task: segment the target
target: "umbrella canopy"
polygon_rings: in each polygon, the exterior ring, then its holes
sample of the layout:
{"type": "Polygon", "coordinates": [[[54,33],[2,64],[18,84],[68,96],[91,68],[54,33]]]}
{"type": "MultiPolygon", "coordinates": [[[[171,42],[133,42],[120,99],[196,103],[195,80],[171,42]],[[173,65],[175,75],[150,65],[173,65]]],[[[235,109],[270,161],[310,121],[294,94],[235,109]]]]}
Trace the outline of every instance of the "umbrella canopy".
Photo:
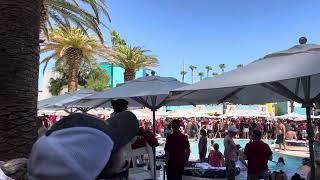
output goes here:
{"type": "MultiPolygon", "coordinates": [[[[238,104],[260,104],[270,102],[275,102],[292,100],[301,104],[305,107],[308,121],[308,133],[309,141],[310,159],[314,163],[313,138],[313,133],[311,120],[310,109],[314,104],[319,102],[320,98],[320,46],[313,44],[306,44],[306,38],[299,38],[300,45],[297,45],[287,50],[270,54],[241,68],[234,70],[204,81],[172,91],[175,98],[179,98],[199,104],[208,103],[213,103],[230,102],[238,104]]],[[[312,162],[312,179],[315,180],[315,166],[312,162]]]]}
{"type": "MultiPolygon", "coordinates": [[[[292,112],[294,113],[283,114],[285,115],[278,116],[275,118],[284,119],[289,119],[295,121],[306,121],[307,119],[306,115],[302,115],[298,113],[296,113],[292,112]]],[[[315,119],[319,119],[320,117],[320,116],[317,116],[311,115],[311,118],[315,119]]]]}
{"type": "Polygon", "coordinates": [[[289,114],[285,114],[277,117],[277,118],[284,119],[288,119],[297,121],[301,121],[306,120],[306,115],[302,115],[297,113],[287,113],[289,114]]]}
{"type": "MultiPolygon", "coordinates": [[[[149,76],[145,76],[147,77],[143,77],[130,81],[129,81],[122,85],[118,87],[98,93],[93,94],[92,96],[87,97],[82,101],[86,101],[89,103],[95,101],[100,101],[101,104],[95,103],[94,107],[102,106],[104,101],[110,101],[111,99],[120,98],[130,101],[134,100],[135,102],[152,110],[153,112],[153,125],[155,122],[155,117],[156,119],[155,111],[161,107],[165,105],[184,105],[191,104],[187,102],[183,102],[179,100],[172,100],[170,96],[170,91],[188,85],[185,83],[179,82],[177,79],[169,77],[149,76]]],[[[152,129],[155,135],[155,124],[152,129]]],[[[132,103],[129,102],[129,106],[132,106],[132,103]]],[[[153,167],[155,168],[155,163],[153,167]]],[[[154,168],[154,173],[156,171],[154,168]]]]}
{"type": "Polygon", "coordinates": [[[312,44],[305,44],[295,46],[286,51],[282,51],[268,55],[263,58],[253,62],[245,66],[212,78],[210,79],[201,81],[192,85],[186,86],[175,90],[173,93],[178,98],[184,97],[182,98],[197,104],[219,103],[225,101],[237,104],[261,104],[269,102],[278,102],[292,100],[297,102],[304,103],[305,96],[303,84],[312,84],[308,92],[309,100],[315,101],[319,101],[320,83],[320,67],[320,46],[312,44]],[[290,91],[292,93],[286,93],[290,91]]]}
{"type": "MultiPolygon", "coordinates": [[[[168,77],[151,76],[147,76],[140,78],[130,81],[129,81],[122,85],[118,87],[108,90],[101,92],[94,93],[92,96],[85,97],[80,102],[76,103],[77,106],[82,105],[89,105],[93,106],[108,100],[119,98],[125,99],[129,101],[129,106],[133,106],[133,104],[139,104],[140,106],[144,106],[150,109],[156,110],[164,105],[180,105],[193,104],[191,103],[178,100],[173,101],[169,95],[170,91],[184,86],[189,85],[188,84],[180,82],[174,78],[168,77]],[[137,103],[132,102],[133,99],[137,103]]],[[[101,104],[102,107],[106,105],[101,104]]]]}
{"type": "Polygon", "coordinates": [[[270,116],[264,112],[260,111],[256,111],[244,110],[239,110],[237,111],[233,111],[220,116],[221,117],[265,117],[265,118],[270,116]]]}
{"type": "Polygon", "coordinates": [[[66,93],[62,95],[50,97],[50,98],[42,100],[38,102],[38,109],[64,109],[67,105],[77,101],[85,97],[92,95],[94,92],[93,90],[87,89],[81,89],[81,90],[71,93],[66,93]]]}

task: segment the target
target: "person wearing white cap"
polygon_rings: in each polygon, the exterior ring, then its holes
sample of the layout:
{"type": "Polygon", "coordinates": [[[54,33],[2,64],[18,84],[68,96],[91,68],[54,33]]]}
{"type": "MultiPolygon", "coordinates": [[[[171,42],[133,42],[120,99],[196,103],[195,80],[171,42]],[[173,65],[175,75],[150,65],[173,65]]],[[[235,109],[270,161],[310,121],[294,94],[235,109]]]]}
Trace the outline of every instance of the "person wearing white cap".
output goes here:
{"type": "Polygon", "coordinates": [[[57,122],[46,134],[37,140],[32,149],[28,165],[28,178],[31,180],[83,180],[108,179],[126,179],[127,174],[130,162],[128,157],[130,153],[131,143],[137,134],[139,126],[138,121],[135,115],[128,111],[124,111],[109,119],[106,122],[93,116],[82,114],[73,114],[66,117],[57,122]],[[122,178],[117,178],[121,176],[122,178]]]}
{"type": "Polygon", "coordinates": [[[234,180],[236,175],[236,168],[235,163],[237,160],[237,147],[233,139],[237,134],[238,133],[238,129],[233,125],[230,125],[228,128],[228,134],[224,139],[224,143],[225,149],[224,154],[225,158],[225,162],[227,173],[227,179],[230,180],[234,180]]]}

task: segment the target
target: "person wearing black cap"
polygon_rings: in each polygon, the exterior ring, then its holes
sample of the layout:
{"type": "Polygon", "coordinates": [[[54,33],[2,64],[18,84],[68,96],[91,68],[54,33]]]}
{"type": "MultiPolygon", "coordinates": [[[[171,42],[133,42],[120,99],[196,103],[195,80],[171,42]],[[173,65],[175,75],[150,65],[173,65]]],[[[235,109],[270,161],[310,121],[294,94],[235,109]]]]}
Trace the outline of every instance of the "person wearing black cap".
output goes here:
{"type": "Polygon", "coordinates": [[[182,173],[186,164],[188,163],[190,152],[190,145],[187,136],[182,134],[179,129],[180,127],[180,121],[178,120],[174,120],[173,119],[172,124],[173,133],[167,137],[165,147],[165,151],[167,170],[167,179],[170,180],[182,180],[182,173]]]}
{"type": "Polygon", "coordinates": [[[114,110],[114,111],[115,112],[111,113],[111,117],[112,117],[119,113],[123,111],[126,111],[128,108],[128,101],[127,101],[123,99],[119,99],[115,100],[111,100],[111,104],[114,110]]]}
{"type": "Polygon", "coordinates": [[[118,113],[115,117],[106,120],[106,122],[93,116],[79,113],[70,115],[62,119],[53,125],[33,146],[28,165],[28,175],[30,180],[85,180],[106,179],[110,180],[127,179],[129,164],[130,166],[130,158],[131,144],[138,132],[139,126],[138,121],[135,115],[128,111],[118,113]]]}

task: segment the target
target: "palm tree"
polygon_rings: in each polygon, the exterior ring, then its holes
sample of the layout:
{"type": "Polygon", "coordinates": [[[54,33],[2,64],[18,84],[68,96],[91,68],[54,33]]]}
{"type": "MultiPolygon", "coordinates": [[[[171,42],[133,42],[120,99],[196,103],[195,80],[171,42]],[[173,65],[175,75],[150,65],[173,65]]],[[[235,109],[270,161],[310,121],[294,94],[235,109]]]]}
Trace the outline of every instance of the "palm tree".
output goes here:
{"type": "Polygon", "coordinates": [[[139,46],[135,47],[128,46],[122,45],[124,46],[116,46],[118,47],[114,48],[114,52],[111,55],[111,57],[106,59],[108,62],[125,69],[124,74],[124,80],[127,81],[135,79],[135,72],[140,69],[143,68],[149,67],[153,67],[158,65],[158,60],[155,56],[146,54],[146,53],[150,52],[150,50],[146,50],[139,46]]]}
{"type": "Polygon", "coordinates": [[[238,63],[237,68],[239,68],[243,67],[243,64],[239,64],[238,63]]]}
{"type": "Polygon", "coordinates": [[[225,65],[226,64],[220,64],[219,67],[220,68],[222,73],[224,73],[225,65]]]}
{"type": "Polygon", "coordinates": [[[212,76],[216,76],[220,74],[216,72],[212,72],[212,76]]]}
{"type": "Polygon", "coordinates": [[[113,31],[110,33],[111,37],[112,47],[123,46],[121,45],[126,46],[126,41],[122,38],[121,38],[119,33],[117,31],[113,31]]]}
{"type": "Polygon", "coordinates": [[[71,28],[58,28],[49,32],[50,41],[43,46],[40,53],[51,52],[51,54],[42,60],[41,63],[45,63],[43,73],[46,68],[49,61],[53,59],[58,63],[61,61],[65,61],[68,67],[68,92],[75,92],[78,88],[78,78],[80,66],[82,62],[89,62],[93,60],[97,57],[107,58],[107,56],[111,51],[106,48],[106,47],[91,36],[87,36],[81,29],[71,28]]]}
{"type": "Polygon", "coordinates": [[[199,72],[198,75],[200,79],[200,82],[203,78],[204,74],[203,72],[199,72]]]}
{"type": "Polygon", "coordinates": [[[206,66],[205,68],[207,72],[207,77],[209,77],[209,73],[212,69],[212,66],[206,66]]]}
{"type": "Polygon", "coordinates": [[[185,80],[185,76],[187,73],[187,71],[182,70],[180,73],[182,77],[182,82],[186,81],[185,80]]]}
{"type": "Polygon", "coordinates": [[[1,59],[0,64],[0,100],[0,108],[1,112],[0,117],[0,132],[1,136],[0,147],[0,160],[2,161],[22,157],[28,157],[34,142],[37,138],[37,130],[40,125],[37,120],[38,73],[39,61],[39,30],[40,8],[40,0],[26,0],[22,1],[0,0],[0,25],[1,29],[0,38],[0,55],[1,59]]]}
{"type": "Polygon", "coordinates": [[[85,32],[88,29],[92,30],[96,34],[97,34],[101,41],[103,41],[103,36],[100,29],[99,24],[101,24],[105,27],[108,27],[102,23],[100,15],[106,16],[109,21],[111,21],[110,17],[107,10],[106,1],[104,0],[81,0],[80,4],[84,6],[91,7],[91,12],[89,8],[86,9],[79,6],[79,1],[74,0],[70,1],[66,0],[42,0],[41,11],[40,23],[42,32],[48,37],[49,30],[51,30],[54,25],[63,26],[69,26],[71,23],[76,25],[85,32]]]}
{"type": "Polygon", "coordinates": [[[198,68],[196,66],[192,65],[191,65],[189,67],[191,71],[191,80],[193,84],[194,80],[194,74],[193,74],[195,69],[198,68]]]}

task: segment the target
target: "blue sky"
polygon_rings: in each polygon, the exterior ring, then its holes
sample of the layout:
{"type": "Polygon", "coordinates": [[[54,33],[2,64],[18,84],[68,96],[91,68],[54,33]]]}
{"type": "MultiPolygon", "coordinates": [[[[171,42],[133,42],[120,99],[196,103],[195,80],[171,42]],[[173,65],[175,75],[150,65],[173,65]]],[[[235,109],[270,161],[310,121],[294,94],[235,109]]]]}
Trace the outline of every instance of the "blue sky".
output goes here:
{"type": "MultiPolygon", "coordinates": [[[[191,64],[197,66],[196,74],[201,71],[205,72],[204,66],[208,65],[213,66],[215,72],[220,72],[218,65],[222,63],[226,64],[226,70],[230,70],[235,68],[237,64],[247,64],[256,59],[263,56],[268,53],[280,50],[286,49],[298,43],[298,38],[302,36],[307,36],[309,43],[320,43],[320,0],[314,0],[303,1],[293,0],[183,0],[109,0],[109,10],[112,20],[110,27],[118,32],[126,39],[129,44],[134,45],[142,46],[150,50],[159,58],[160,66],[155,69],[160,76],[172,76],[181,80],[180,72],[182,69],[183,60],[188,73],[185,81],[190,82],[190,74],[188,66],[191,64]]],[[[105,31],[105,38],[110,41],[109,31],[105,31]]],[[[40,67],[40,75],[39,80],[41,89],[42,70],[40,67]]],[[[198,80],[197,75],[194,79],[198,80]]]]}

